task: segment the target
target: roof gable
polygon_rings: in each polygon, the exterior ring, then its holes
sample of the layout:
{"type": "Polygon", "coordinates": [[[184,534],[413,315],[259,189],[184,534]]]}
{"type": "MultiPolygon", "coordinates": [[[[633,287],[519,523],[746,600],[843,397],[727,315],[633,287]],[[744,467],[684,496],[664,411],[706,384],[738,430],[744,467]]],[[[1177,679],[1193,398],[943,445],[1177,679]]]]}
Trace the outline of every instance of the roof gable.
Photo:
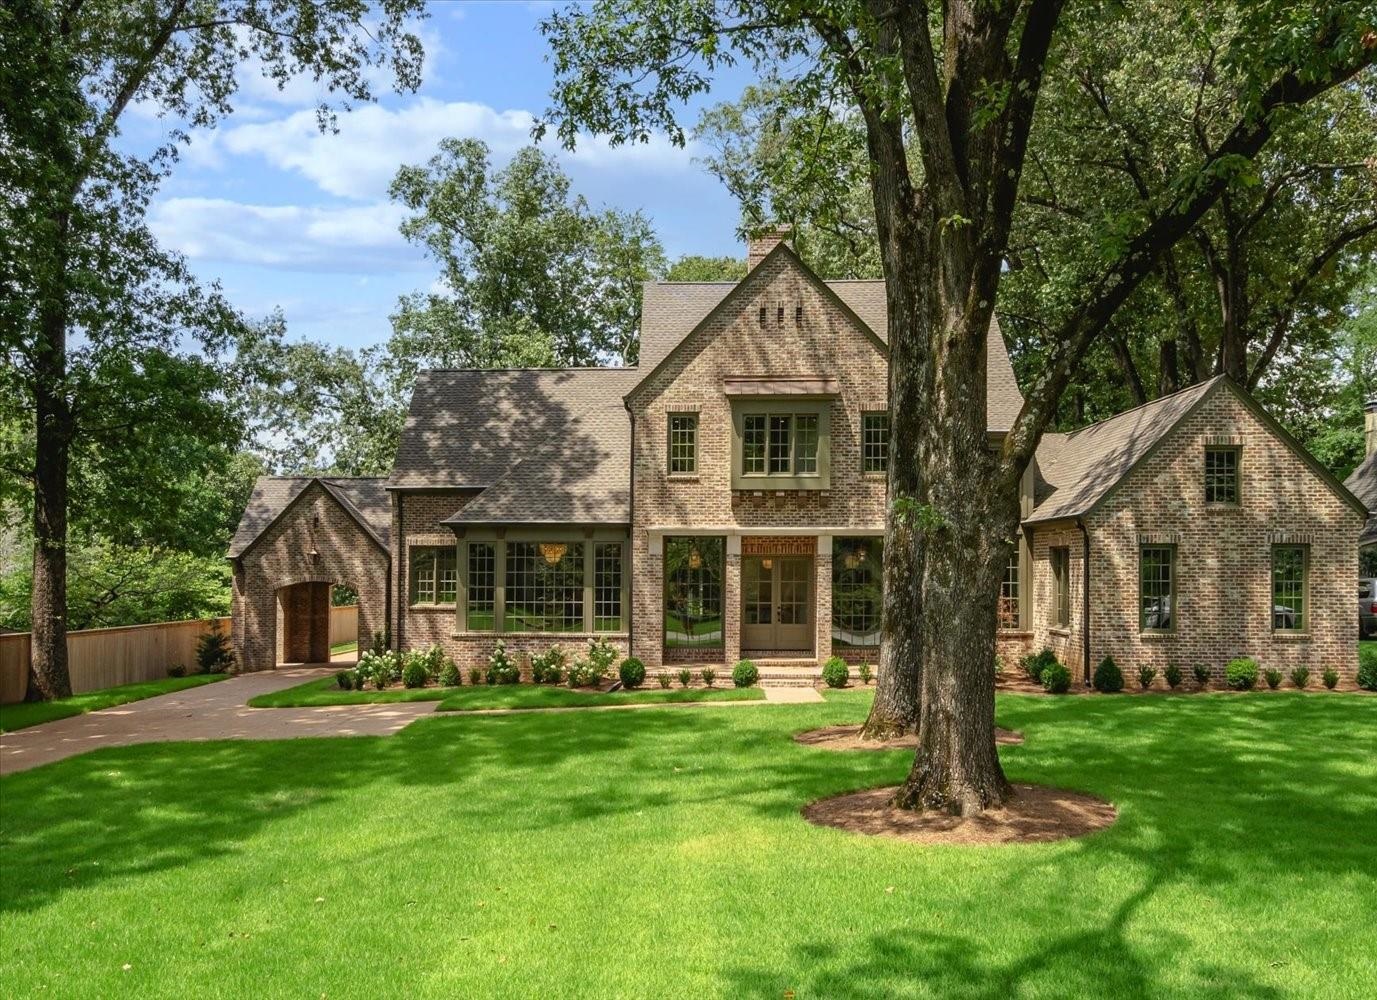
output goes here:
{"type": "Polygon", "coordinates": [[[1362,504],[1243,389],[1229,377],[1221,375],[1068,434],[1046,435],[1037,452],[1038,474],[1037,505],[1026,523],[1040,523],[1087,516],[1104,503],[1133,470],[1162,445],[1176,428],[1217,391],[1229,391],[1277,438],[1313,470],[1339,497],[1365,513],[1362,504]]]}
{"type": "Polygon", "coordinates": [[[311,485],[317,485],[342,508],[385,553],[389,551],[390,525],[390,503],[380,477],[359,477],[259,476],[256,481],[229,547],[227,558],[234,559],[242,557],[307,494],[311,485]]]}

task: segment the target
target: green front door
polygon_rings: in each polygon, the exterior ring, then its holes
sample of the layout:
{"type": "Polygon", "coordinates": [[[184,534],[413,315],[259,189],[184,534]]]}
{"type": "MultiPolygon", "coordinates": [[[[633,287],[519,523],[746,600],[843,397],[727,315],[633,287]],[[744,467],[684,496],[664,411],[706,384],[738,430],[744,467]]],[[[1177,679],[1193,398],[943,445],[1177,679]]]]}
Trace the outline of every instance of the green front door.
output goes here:
{"type": "Polygon", "coordinates": [[[747,650],[786,651],[811,651],[813,644],[813,558],[806,556],[744,556],[742,564],[742,649],[747,650]]]}

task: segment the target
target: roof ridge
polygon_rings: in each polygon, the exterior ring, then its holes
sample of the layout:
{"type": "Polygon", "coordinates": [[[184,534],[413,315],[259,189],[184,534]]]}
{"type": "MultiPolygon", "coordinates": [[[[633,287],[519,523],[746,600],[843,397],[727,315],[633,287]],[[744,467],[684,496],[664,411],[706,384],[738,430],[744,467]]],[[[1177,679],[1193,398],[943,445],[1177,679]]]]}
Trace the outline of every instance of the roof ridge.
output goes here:
{"type": "Polygon", "coordinates": [[[639,369],[635,366],[570,366],[568,367],[516,367],[494,368],[464,367],[439,367],[422,369],[420,374],[437,373],[464,373],[483,374],[528,373],[538,374],[544,373],[581,372],[633,372],[639,369]]]}
{"type": "Polygon", "coordinates": [[[1218,374],[1206,380],[1145,402],[1129,409],[1068,432],[1061,432],[1069,439],[1073,438],[1082,433],[1096,429],[1141,410],[1153,407],[1191,392],[1200,391],[1227,377],[1223,374],[1218,374]]]}

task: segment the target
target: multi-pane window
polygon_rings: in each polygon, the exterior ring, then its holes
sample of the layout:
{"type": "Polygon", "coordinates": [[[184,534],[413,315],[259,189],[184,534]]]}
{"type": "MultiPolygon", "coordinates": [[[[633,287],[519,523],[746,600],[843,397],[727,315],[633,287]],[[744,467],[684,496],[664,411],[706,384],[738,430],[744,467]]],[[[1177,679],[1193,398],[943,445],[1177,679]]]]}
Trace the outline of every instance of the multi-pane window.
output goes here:
{"type": "Polygon", "coordinates": [[[1175,548],[1169,545],[1145,545],[1140,548],[1140,629],[1144,631],[1171,631],[1175,624],[1174,612],[1175,548]]]}
{"type": "Polygon", "coordinates": [[[410,554],[410,604],[415,605],[453,605],[457,598],[458,580],[456,551],[454,547],[435,547],[431,548],[412,548],[410,554]]]}
{"type": "Polygon", "coordinates": [[[882,473],[887,471],[890,423],[888,412],[875,412],[862,414],[862,449],[863,471],[867,473],[882,473]]]}
{"type": "Polygon", "coordinates": [[[698,421],[697,414],[670,414],[668,432],[669,442],[669,474],[674,475],[690,475],[696,473],[696,440],[698,421]]]}
{"type": "Polygon", "coordinates": [[[496,546],[490,542],[470,542],[468,546],[468,582],[466,600],[466,621],[468,629],[474,631],[492,631],[495,624],[496,546]]]}
{"type": "Polygon", "coordinates": [[[834,646],[877,647],[880,643],[882,603],[882,588],[883,540],[879,537],[834,537],[832,547],[832,638],[834,646]]]}
{"type": "Polygon", "coordinates": [[[820,418],[816,412],[783,414],[745,414],[742,418],[742,470],[743,475],[800,476],[815,476],[819,474],[821,441],[820,418]]]}
{"type": "Polygon", "coordinates": [[[1053,617],[1054,624],[1060,627],[1069,627],[1070,619],[1070,570],[1069,547],[1054,547],[1050,549],[1049,556],[1054,586],[1053,617]]]}
{"type": "Polygon", "coordinates": [[[764,414],[748,414],[743,417],[742,458],[744,474],[763,474],[766,470],[766,427],[767,419],[764,414]]]}
{"type": "Polygon", "coordinates": [[[1016,630],[1021,626],[1020,571],[1019,553],[1016,547],[1009,560],[1001,583],[998,613],[998,628],[1006,630],[1016,630]]]}
{"type": "Polygon", "coordinates": [[[584,630],[584,547],[582,543],[550,542],[507,542],[504,629],[510,632],[575,632],[584,630]]]}
{"type": "Polygon", "coordinates": [[[623,545],[618,542],[594,544],[594,631],[621,631],[623,626],[622,595],[623,545]]]}
{"type": "Polygon", "coordinates": [[[1238,505],[1240,496],[1239,473],[1240,449],[1236,447],[1208,447],[1205,451],[1205,475],[1204,482],[1206,503],[1225,505],[1238,505]]]}
{"type": "Polygon", "coordinates": [[[1307,626],[1308,572],[1308,551],[1305,546],[1293,545],[1278,545],[1272,549],[1272,628],[1278,631],[1304,631],[1307,626]]]}
{"type": "Polygon", "coordinates": [[[719,648],[723,646],[723,585],[725,542],[721,537],[669,537],[664,540],[665,619],[664,640],[668,648],[719,648]]]}

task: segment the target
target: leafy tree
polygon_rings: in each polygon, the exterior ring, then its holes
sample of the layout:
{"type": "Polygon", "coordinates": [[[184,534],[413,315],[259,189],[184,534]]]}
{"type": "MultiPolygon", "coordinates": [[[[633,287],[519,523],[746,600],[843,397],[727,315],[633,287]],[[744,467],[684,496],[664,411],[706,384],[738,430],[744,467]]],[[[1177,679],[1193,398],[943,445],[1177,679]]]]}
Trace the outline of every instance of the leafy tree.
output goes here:
{"type": "MultiPolygon", "coordinates": [[[[1240,98],[1238,115],[1211,123],[1201,146],[1172,164],[1172,177],[1152,204],[1103,222],[1087,246],[1085,272],[1059,305],[1046,342],[1054,347],[1014,426],[996,450],[989,447],[986,418],[985,343],[1001,282],[1040,88],[1098,40],[1122,10],[1118,3],[1065,5],[1061,0],[928,4],[841,0],[819,4],[738,0],[708,5],[696,0],[605,0],[556,12],[544,21],[555,68],[553,104],[544,121],[568,144],[587,130],[615,142],[644,141],[654,132],[683,139],[675,111],[685,100],[709,90],[715,68],[746,59],[758,68],[796,66],[788,87],[802,104],[845,108],[864,120],[876,230],[888,298],[891,430],[883,631],[891,689],[877,692],[875,709],[897,727],[917,716],[919,745],[912,772],[895,800],[900,806],[976,813],[1010,796],[994,744],[993,652],[998,588],[1019,522],[1019,482],[1081,361],[1132,292],[1214,206],[1233,178],[1293,119],[1292,109],[1353,78],[1377,57],[1377,37],[1369,1],[1303,6],[1272,0],[1240,4],[1217,63],[1240,98]]],[[[1191,27],[1189,4],[1162,10],[1182,31],[1191,27]]]]}
{"type": "Polygon", "coordinates": [[[639,212],[593,211],[581,196],[570,197],[570,181],[553,158],[532,147],[522,149],[504,169],[492,170],[487,146],[477,139],[446,139],[426,165],[401,167],[391,186],[391,195],[413,213],[402,225],[402,233],[441,265],[444,291],[409,295],[393,318],[394,334],[384,362],[385,377],[394,389],[412,384],[418,368],[434,366],[490,367],[587,365],[610,361],[634,365],[638,352],[641,282],[664,272],[664,253],[648,222],[639,212]]]}
{"type": "MultiPolygon", "coordinates": [[[[96,0],[59,7],[41,0],[15,0],[0,9],[0,227],[7,233],[0,265],[4,390],[15,393],[33,420],[31,455],[6,455],[4,466],[32,484],[34,537],[32,691],[43,698],[70,694],[65,642],[66,570],[69,505],[83,486],[70,475],[104,459],[102,480],[115,485],[123,468],[147,472],[159,463],[163,439],[149,419],[183,427],[187,436],[219,425],[204,396],[208,367],[175,349],[187,342],[214,358],[236,331],[237,319],[217,294],[196,287],[179,259],[158,249],[144,222],[145,208],[161,176],[171,168],[188,127],[209,127],[231,111],[241,64],[253,57],[279,86],[298,73],[310,74],[346,101],[370,99],[369,70],[386,63],[403,86],[416,86],[421,47],[405,20],[421,10],[419,0],[385,0],[368,6],[352,0],[228,0],[212,5],[181,0],[133,3],[96,0]],[[116,149],[121,121],[134,104],[153,108],[178,123],[165,143],[144,157],[116,149]]],[[[93,511],[114,524],[123,513],[142,518],[158,500],[157,480],[132,494],[108,489],[93,511]]],[[[321,125],[330,124],[329,106],[321,105],[321,125]]]]}
{"type": "Polygon", "coordinates": [[[696,255],[684,255],[671,263],[663,279],[672,282],[689,282],[738,281],[746,275],[746,262],[743,258],[723,257],[711,257],[696,255]]]}

